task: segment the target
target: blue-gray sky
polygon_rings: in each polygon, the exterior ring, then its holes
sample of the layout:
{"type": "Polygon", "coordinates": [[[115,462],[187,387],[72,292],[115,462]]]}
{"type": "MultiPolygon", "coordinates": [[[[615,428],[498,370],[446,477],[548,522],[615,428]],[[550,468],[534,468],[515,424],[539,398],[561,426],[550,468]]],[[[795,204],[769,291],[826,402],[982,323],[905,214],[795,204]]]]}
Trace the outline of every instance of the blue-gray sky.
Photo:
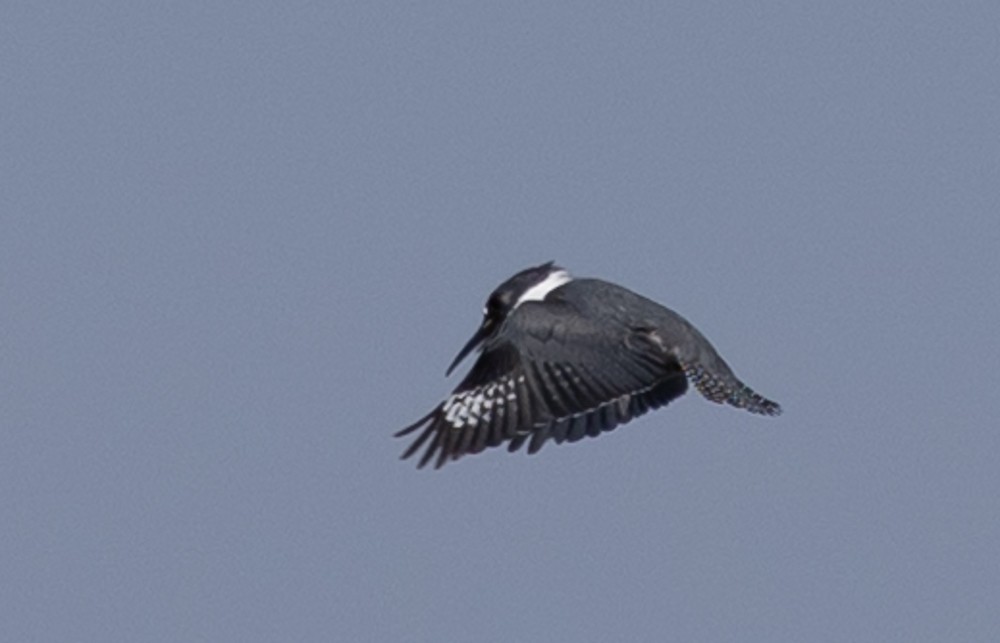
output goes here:
{"type": "Polygon", "coordinates": [[[5,3],[0,12],[0,574],[0,639],[12,641],[988,641],[1000,633],[1000,441],[997,418],[1000,306],[1000,8],[993,2],[689,3],[182,3],[5,3]],[[389,436],[434,406],[458,382],[443,370],[477,325],[485,295],[514,271],[552,258],[578,275],[613,280],[675,308],[698,325],[747,383],[785,406],[784,416],[768,420],[687,396],[602,438],[526,456],[491,451],[433,473],[397,459],[405,444],[389,436]]]}

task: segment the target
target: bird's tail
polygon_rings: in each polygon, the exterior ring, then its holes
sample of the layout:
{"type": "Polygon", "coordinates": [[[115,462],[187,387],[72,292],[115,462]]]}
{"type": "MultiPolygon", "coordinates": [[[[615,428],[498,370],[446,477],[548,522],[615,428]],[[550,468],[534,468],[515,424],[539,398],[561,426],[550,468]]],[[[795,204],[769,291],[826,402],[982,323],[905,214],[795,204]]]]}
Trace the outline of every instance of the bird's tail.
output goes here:
{"type": "Polygon", "coordinates": [[[726,377],[718,376],[697,365],[687,366],[683,367],[687,377],[697,389],[706,399],[720,404],[726,403],[738,408],[745,409],[756,414],[775,416],[780,415],[782,410],[779,404],[760,395],[731,374],[726,377]]]}

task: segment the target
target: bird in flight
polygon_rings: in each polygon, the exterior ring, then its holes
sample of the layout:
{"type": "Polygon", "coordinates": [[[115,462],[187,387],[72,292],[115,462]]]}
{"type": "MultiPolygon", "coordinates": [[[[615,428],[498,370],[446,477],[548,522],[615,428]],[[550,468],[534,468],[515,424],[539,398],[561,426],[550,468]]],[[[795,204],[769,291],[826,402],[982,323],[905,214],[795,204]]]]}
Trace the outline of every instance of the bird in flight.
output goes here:
{"type": "Polygon", "coordinates": [[[434,461],[436,469],[463,456],[504,445],[513,453],[527,443],[528,454],[536,453],[548,439],[560,444],[600,435],[686,393],[689,381],[707,400],[774,417],[782,412],[779,404],[760,395],[741,382],[706,338],[679,314],[625,288],[598,279],[573,279],[566,270],[550,262],[517,273],[493,290],[486,303],[480,327],[451,363],[446,376],[476,347],[482,351],[474,365],[452,394],[421,419],[397,432],[395,437],[417,434],[401,458],[410,458],[424,447],[417,467],[434,461]]]}

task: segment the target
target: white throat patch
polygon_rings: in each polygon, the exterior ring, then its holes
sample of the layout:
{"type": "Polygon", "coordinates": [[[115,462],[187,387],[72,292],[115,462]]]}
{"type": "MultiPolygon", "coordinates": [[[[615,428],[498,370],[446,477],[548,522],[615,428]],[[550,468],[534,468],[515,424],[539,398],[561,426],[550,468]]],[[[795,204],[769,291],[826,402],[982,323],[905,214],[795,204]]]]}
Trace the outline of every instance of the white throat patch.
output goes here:
{"type": "Polygon", "coordinates": [[[526,301],[542,301],[553,290],[569,282],[573,279],[566,270],[558,270],[548,275],[544,280],[529,289],[522,294],[514,304],[514,309],[526,301]]]}

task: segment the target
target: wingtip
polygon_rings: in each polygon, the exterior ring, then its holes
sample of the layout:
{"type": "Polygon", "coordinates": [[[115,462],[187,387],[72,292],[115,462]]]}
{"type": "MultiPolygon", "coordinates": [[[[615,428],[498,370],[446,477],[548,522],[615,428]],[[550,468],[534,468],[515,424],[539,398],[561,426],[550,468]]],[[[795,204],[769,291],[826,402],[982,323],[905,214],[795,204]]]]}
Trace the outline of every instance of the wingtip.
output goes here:
{"type": "Polygon", "coordinates": [[[432,418],[437,409],[435,409],[430,412],[415,422],[401,429],[393,434],[393,437],[403,437],[415,431],[432,418]]]}

